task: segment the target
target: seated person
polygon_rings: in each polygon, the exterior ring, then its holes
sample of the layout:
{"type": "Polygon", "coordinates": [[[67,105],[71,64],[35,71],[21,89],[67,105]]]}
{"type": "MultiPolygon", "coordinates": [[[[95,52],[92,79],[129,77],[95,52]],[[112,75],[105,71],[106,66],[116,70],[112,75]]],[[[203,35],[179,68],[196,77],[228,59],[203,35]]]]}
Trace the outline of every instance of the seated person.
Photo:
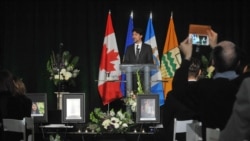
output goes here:
{"type": "Polygon", "coordinates": [[[249,86],[250,82],[250,78],[245,78],[247,79],[244,79],[236,96],[237,97],[235,102],[234,104],[233,111],[227,123],[225,128],[221,131],[219,139],[219,141],[234,141],[238,140],[241,141],[250,140],[250,95],[250,88],[249,86]]]}
{"type": "MultiPolygon", "coordinates": [[[[14,91],[15,89],[13,96],[12,96],[8,99],[7,108],[7,117],[5,118],[16,119],[22,119],[25,117],[31,117],[31,109],[32,101],[25,95],[26,91],[26,89],[25,85],[21,79],[16,77],[14,77],[14,91]]],[[[23,138],[23,134],[22,133],[6,132],[5,133],[4,138],[6,139],[4,140],[18,141],[22,139],[23,138]]],[[[30,132],[30,130],[29,130],[25,133],[29,134],[30,132]]]]}
{"type": "Polygon", "coordinates": [[[12,73],[9,71],[5,69],[1,70],[0,71],[0,140],[3,140],[4,137],[3,136],[3,123],[2,119],[7,117],[7,104],[9,97],[11,97],[14,90],[13,77],[12,73]]]}
{"type": "MultiPolygon", "coordinates": [[[[191,95],[184,95],[178,96],[175,92],[174,87],[173,90],[169,92],[165,101],[163,109],[163,125],[167,135],[166,136],[169,140],[173,139],[173,130],[174,118],[176,118],[179,120],[183,120],[198,119],[197,114],[197,110],[195,98],[196,96],[191,93],[189,94],[191,95]]],[[[201,73],[201,62],[196,58],[192,58],[192,62],[189,67],[188,78],[189,87],[193,87],[198,79],[201,73]]]]}
{"type": "Polygon", "coordinates": [[[25,85],[21,79],[16,77],[14,77],[15,92],[13,96],[9,98],[7,105],[7,116],[8,118],[17,119],[23,119],[25,117],[31,117],[31,109],[32,103],[31,99],[30,99],[25,95],[26,93],[26,89],[25,85]]]}

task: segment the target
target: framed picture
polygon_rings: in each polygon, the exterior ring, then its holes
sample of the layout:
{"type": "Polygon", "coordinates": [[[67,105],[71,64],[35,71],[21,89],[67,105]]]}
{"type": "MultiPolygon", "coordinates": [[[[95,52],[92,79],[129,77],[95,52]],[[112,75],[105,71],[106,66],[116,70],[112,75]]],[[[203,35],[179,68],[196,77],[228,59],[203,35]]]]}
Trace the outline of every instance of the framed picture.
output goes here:
{"type": "Polygon", "coordinates": [[[34,120],[34,123],[46,123],[48,122],[48,118],[47,101],[47,93],[26,93],[26,96],[32,100],[31,115],[31,116],[34,120]]]}
{"type": "Polygon", "coordinates": [[[160,112],[159,99],[159,95],[155,94],[139,94],[141,95],[137,95],[137,106],[136,119],[136,123],[160,123],[160,112]]]}
{"type": "Polygon", "coordinates": [[[67,94],[63,94],[62,97],[62,123],[84,123],[85,121],[85,93],[69,93],[67,94]]]}

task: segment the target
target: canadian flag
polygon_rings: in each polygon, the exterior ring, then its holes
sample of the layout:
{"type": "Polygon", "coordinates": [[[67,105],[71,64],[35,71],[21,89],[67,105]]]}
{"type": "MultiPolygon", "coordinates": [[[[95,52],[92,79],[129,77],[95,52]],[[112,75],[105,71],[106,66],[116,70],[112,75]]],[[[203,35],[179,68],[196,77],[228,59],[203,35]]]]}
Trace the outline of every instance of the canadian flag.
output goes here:
{"type": "Polygon", "coordinates": [[[102,99],[103,105],[104,105],[108,104],[114,100],[122,97],[122,94],[120,88],[120,84],[119,80],[121,79],[121,72],[119,68],[120,62],[120,58],[118,49],[115,35],[112,23],[111,14],[111,12],[109,12],[107,19],[106,29],[104,41],[103,46],[100,63],[99,69],[99,73],[98,90],[100,95],[102,99]]]}

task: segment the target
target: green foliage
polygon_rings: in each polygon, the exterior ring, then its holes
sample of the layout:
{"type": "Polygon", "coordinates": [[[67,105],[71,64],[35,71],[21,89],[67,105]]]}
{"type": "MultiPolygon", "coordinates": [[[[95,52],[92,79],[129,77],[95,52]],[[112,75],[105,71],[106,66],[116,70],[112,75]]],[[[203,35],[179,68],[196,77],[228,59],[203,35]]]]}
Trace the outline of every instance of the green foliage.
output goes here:
{"type": "Polygon", "coordinates": [[[213,74],[214,68],[213,66],[209,66],[209,61],[203,54],[201,57],[202,68],[200,69],[202,69],[201,78],[212,78],[213,74]]]}
{"type": "Polygon", "coordinates": [[[137,93],[139,94],[143,94],[144,92],[142,87],[141,80],[139,72],[139,70],[136,71],[137,81],[137,86],[138,84],[137,93]]]}
{"type": "Polygon", "coordinates": [[[136,112],[137,100],[137,95],[133,93],[133,91],[129,92],[127,92],[127,96],[126,97],[122,99],[124,101],[125,105],[130,107],[132,112],[136,112]]]}
{"type": "Polygon", "coordinates": [[[61,138],[59,134],[56,134],[54,138],[53,135],[50,135],[49,138],[50,141],[61,141],[61,138]]]}

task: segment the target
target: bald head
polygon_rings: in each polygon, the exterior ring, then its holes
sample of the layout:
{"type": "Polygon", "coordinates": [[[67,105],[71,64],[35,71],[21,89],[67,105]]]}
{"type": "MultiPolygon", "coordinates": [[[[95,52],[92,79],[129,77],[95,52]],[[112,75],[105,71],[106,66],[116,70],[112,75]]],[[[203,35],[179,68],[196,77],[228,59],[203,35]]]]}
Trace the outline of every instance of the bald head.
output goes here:
{"type": "Polygon", "coordinates": [[[236,46],[233,42],[229,41],[222,41],[217,44],[217,47],[214,48],[213,56],[214,62],[215,67],[218,72],[222,72],[231,70],[235,70],[239,60],[238,59],[238,51],[236,46]]]}

